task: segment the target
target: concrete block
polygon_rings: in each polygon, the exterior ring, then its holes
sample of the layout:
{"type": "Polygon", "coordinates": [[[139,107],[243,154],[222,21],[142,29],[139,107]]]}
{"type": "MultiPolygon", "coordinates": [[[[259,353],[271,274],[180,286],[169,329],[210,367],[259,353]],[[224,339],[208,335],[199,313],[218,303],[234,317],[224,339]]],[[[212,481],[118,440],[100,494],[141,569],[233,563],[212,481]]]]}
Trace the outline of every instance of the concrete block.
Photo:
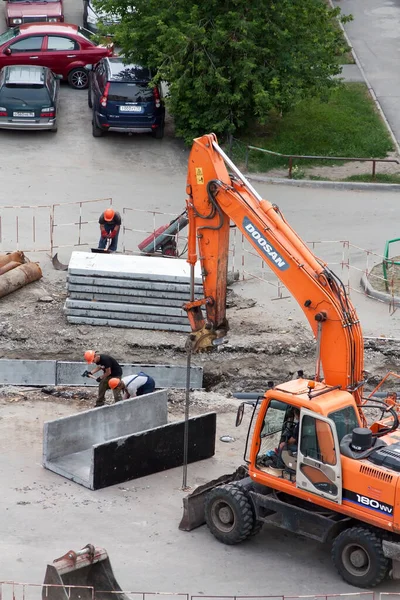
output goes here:
{"type": "Polygon", "coordinates": [[[87,311],[96,311],[101,313],[105,313],[106,317],[120,314],[124,318],[129,319],[131,314],[136,318],[140,315],[149,315],[153,318],[149,320],[154,321],[153,316],[160,317],[160,322],[162,322],[161,317],[177,317],[187,320],[187,315],[185,311],[177,307],[169,307],[164,305],[144,304],[145,305],[111,302],[77,300],[68,298],[65,303],[66,312],[70,309],[77,309],[87,311]]]}
{"type": "MultiPolygon", "coordinates": [[[[154,378],[157,388],[167,388],[184,389],[186,384],[186,366],[176,365],[152,365],[128,363],[121,363],[123,370],[123,376],[125,376],[143,371],[154,378]]],[[[57,361],[56,381],[56,385],[82,386],[83,385],[93,387],[99,385],[92,379],[86,378],[82,378],[82,373],[89,367],[85,362],[57,361]]],[[[191,389],[202,389],[203,368],[198,366],[191,366],[191,389]]],[[[93,364],[88,368],[94,368],[93,364]]]]}
{"type": "Polygon", "coordinates": [[[93,490],[93,474],[94,470],[93,455],[93,447],[117,438],[141,431],[141,430],[160,426],[167,422],[167,390],[161,390],[144,396],[120,402],[112,405],[86,411],[45,423],[43,438],[43,466],[93,490]]]}
{"type": "MultiPolygon", "coordinates": [[[[68,287],[71,285],[97,286],[101,288],[110,287],[123,288],[131,290],[142,290],[181,293],[189,296],[190,292],[190,283],[174,283],[158,281],[144,281],[132,279],[126,279],[102,277],[84,276],[77,276],[69,274],[67,278],[68,287]]],[[[195,295],[202,296],[203,294],[203,286],[201,285],[195,285],[195,295]]]]}
{"type": "MultiPolygon", "coordinates": [[[[74,275],[91,275],[107,277],[116,277],[124,279],[128,279],[133,278],[148,281],[164,281],[175,282],[190,281],[190,265],[183,259],[171,259],[162,257],[110,254],[90,253],[74,251],[71,256],[68,268],[68,273],[74,275]]],[[[201,272],[200,265],[196,265],[195,278],[196,283],[202,283],[201,272]]]]}
{"type": "MultiPolygon", "coordinates": [[[[178,300],[169,298],[163,295],[159,297],[153,297],[134,295],[135,296],[127,295],[121,295],[114,293],[111,294],[107,293],[101,293],[86,291],[83,292],[79,291],[72,291],[70,286],[69,291],[69,298],[73,300],[78,300],[102,302],[109,302],[122,303],[136,305],[148,305],[181,308],[184,303],[182,299],[178,300]]],[[[83,286],[75,286],[78,287],[85,287],[83,286]]]]}
{"type": "Polygon", "coordinates": [[[40,360],[17,360],[0,359],[0,384],[3,385],[55,385],[56,375],[56,361],[40,360]]]}
{"type": "Polygon", "coordinates": [[[162,327],[157,323],[141,321],[131,321],[120,319],[105,319],[89,316],[81,316],[74,314],[72,315],[67,315],[67,322],[75,324],[80,324],[102,326],[142,329],[149,330],[158,330],[180,332],[185,333],[189,333],[191,330],[189,325],[183,325],[167,323],[164,323],[162,327]]]}
{"type": "MultiPolygon", "coordinates": [[[[93,489],[99,489],[183,465],[183,459],[184,421],[171,423],[100,444],[94,446],[93,465],[93,489]]],[[[189,440],[188,459],[189,463],[210,458],[215,454],[216,419],[216,413],[207,413],[203,415],[194,417],[189,420],[189,440]]]]}
{"type": "Polygon", "coordinates": [[[163,330],[165,329],[164,325],[168,324],[185,325],[188,321],[184,317],[178,316],[171,316],[140,313],[134,313],[122,311],[118,312],[110,310],[108,311],[98,311],[95,307],[86,309],[82,308],[68,308],[64,305],[64,311],[66,315],[70,316],[93,317],[100,320],[103,319],[109,324],[116,320],[128,322],[132,322],[131,326],[135,327],[137,321],[150,323],[157,326],[153,329],[163,330]]]}

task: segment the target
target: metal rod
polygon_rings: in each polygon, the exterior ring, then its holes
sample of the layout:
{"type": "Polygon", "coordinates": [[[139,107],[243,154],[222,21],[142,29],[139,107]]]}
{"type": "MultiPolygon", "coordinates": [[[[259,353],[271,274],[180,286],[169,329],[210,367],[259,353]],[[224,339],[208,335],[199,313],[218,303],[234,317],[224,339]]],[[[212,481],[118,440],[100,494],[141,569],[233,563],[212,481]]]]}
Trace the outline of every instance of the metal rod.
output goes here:
{"type": "Polygon", "coordinates": [[[223,158],[225,162],[238,177],[252,194],[256,197],[257,200],[261,201],[262,198],[249,182],[246,178],[220,147],[215,141],[212,144],[215,151],[223,158]]]}
{"type": "MultiPolygon", "coordinates": [[[[185,407],[184,436],[183,457],[183,471],[182,490],[186,490],[188,488],[187,481],[188,454],[189,438],[189,416],[190,394],[191,364],[192,345],[190,337],[186,341],[187,357],[186,382],[185,407]]],[[[190,301],[193,302],[195,297],[195,266],[190,264],[190,301]]]]}
{"type": "Polygon", "coordinates": [[[373,160],[372,165],[372,179],[375,180],[376,178],[376,160],[373,160]]]}

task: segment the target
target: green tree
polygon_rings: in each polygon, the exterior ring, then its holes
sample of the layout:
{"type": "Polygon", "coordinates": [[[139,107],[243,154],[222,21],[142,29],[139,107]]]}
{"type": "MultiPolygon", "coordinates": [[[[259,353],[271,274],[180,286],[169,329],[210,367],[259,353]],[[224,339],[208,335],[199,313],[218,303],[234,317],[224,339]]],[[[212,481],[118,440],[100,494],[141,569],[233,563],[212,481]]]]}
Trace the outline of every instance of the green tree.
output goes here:
{"type": "Polygon", "coordinates": [[[348,49],[335,20],[339,14],[340,9],[331,9],[324,0],[98,0],[97,4],[104,11],[121,14],[121,24],[115,28],[115,44],[120,46],[126,61],[144,64],[156,72],[155,80],[167,82],[169,87],[167,104],[175,120],[176,132],[189,143],[195,137],[212,131],[220,135],[231,134],[255,120],[265,124],[272,109],[283,113],[303,98],[321,94],[338,83],[331,78],[340,73],[339,59],[348,49]]]}

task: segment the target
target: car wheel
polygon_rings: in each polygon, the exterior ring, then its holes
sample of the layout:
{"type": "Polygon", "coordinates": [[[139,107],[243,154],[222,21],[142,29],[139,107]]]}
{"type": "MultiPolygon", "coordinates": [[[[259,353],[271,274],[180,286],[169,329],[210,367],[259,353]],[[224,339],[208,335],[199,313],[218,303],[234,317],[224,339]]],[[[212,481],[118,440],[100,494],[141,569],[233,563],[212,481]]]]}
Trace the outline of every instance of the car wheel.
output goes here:
{"type": "Polygon", "coordinates": [[[164,124],[152,131],[152,136],[157,139],[162,139],[164,136],[164,124]]]}
{"type": "Polygon", "coordinates": [[[69,85],[75,89],[85,89],[88,87],[89,79],[89,75],[86,69],[82,67],[79,67],[71,70],[68,76],[68,81],[69,85]]]}
{"type": "Polygon", "coordinates": [[[51,132],[56,133],[58,130],[58,126],[56,125],[54,125],[52,129],[50,129],[51,132]]]}
{"type": "Polygon", "coordinates": [[[91,93],[91,88],[89,84],[88,89],[88,104],[89,108],[93,108],[92,98],[91,93]]]}
{"type": "Polygon", "coordinates": [[[104,130],[97,126],[97,125],[94,113],[93,112],[92,125],[92,133],[93,137],[101,137],[105,134],[104,130]]]}

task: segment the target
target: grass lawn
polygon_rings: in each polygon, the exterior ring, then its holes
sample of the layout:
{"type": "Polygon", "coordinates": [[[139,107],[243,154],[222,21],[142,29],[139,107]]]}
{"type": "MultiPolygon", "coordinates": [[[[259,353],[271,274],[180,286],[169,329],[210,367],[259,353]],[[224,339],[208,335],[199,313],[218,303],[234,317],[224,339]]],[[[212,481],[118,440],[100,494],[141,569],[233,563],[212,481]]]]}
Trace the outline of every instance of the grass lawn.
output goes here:
{"type": "MultiPolygon", "coordinates": [[[[244,132],[235,135],[241,143],[233,143],[232,154],[235,161],[244,162],[246,144],[286,154],[350,157],[369,157],[384,158],[393,148],[392,142],[384,124],[379,116],[364,84],[352,83],[341,85],[339,89],[332,91],[326,100],[311,98],[300,103],[282,118],[272,115],[267,126],[256,125],[244,132]]],[[[272,168],[288,166],[288,159],[266,155],[260,152],[250,151],[249,171],[267,171],[272,168]]],[[[330,161],[315,161],[299,160],[293,162],[299,166],[323,164],[337,164],[330,161]]]]}
{"type": "MultiPolygon", "coordinates": [[[[383,173],[381,174],[377,173],[374,180],[370,174],[355,175],[351,176],[345,179],[345,181],[355,182],[378,183],[400,184],[400,173],[387,174],[383,173]]],[[[377,167],[379,169],[379,163],[377,167]]]]}

